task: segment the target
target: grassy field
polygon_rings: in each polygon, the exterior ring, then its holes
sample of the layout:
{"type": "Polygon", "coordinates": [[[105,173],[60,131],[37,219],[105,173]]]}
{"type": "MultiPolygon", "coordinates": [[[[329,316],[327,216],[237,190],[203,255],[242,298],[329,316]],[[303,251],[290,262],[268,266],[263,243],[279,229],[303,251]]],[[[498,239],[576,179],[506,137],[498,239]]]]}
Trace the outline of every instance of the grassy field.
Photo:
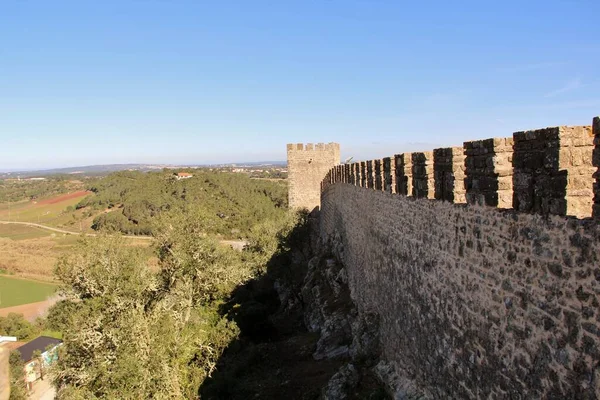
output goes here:
{"type": "Polygon", "coordinates": [[[90,231],[91,222],[93,218],[87,218],[84,216],[85,210],[74,210],[75,205],[77,205],[86,194],[83,193],[74,198],[67,198],[61,200],[65,195],[44,199],[37,201],[29,201],[16,203],[12,203],[10,209],[5,203],[0,208],[0,220],[4,220],[39,223],[45,225],[76,231],[90,231]]]}
{"type": "MultiPolygon", "coordinates": [[[[56,234],[33,227],[13,225],[10,232],[8,226],[0,224],[0,269],[13,275],[52,282],[54,281],[53,270],[59,257],[69,252],[81,237],[77,235],[70,235],[56,234]]],[[[146,249],[149,259],[153,256],[151,241],[145,240],[129,239],[128,243],[133,246],[139,246],[146,249]]]]}
{"type": "MultiPolygon", "coordinates": [[[[31,279],[54,282],[53,270],[59,258],[70,251],[79,239],[79,235],[67,235],[29,226],[6,224],[0,224],[0,270],[12,275],[31,279]]],[[[75,232],[93,233],[91,226],[94,216],[83,216],[84,210],[66,210],[70,206],[74,207],[85,195],[80,193],[76,198],[63,198],[68,195],[62,195],[36,201],[28,201],[11,204],[10,215],[6,204],[0,206],[0,220],[5,220],[38,223],[75,232]]],[[[152,266],[156,264],[151,247],[151,241],[131,239],[130,245],[144,247],[152,266]]]]}
{"type": "Polygon", "coordinates": [[[0,224],[0,238],[6,238],[14,240],[21,240],[32,239],[50,236],[51,232],[43,229],[33,227],[17,225],[6,225],[0,224]]]}
{"type": "Polygon", "coordinates": [[[42,301],[54,294],[57,288],[56,285],[0,275],[0,308],[15,306],[25,304],[42,301]]]}
{"type": "Polygon", "coordinates": [[[53,238],[49,236],[30,239],[15,240],[6,238],[0,238],[0,269],[13,275],[49,281],[53,280],[53,269],[59,257],[70,249],[77,237],[63,237],[53,238]]]}

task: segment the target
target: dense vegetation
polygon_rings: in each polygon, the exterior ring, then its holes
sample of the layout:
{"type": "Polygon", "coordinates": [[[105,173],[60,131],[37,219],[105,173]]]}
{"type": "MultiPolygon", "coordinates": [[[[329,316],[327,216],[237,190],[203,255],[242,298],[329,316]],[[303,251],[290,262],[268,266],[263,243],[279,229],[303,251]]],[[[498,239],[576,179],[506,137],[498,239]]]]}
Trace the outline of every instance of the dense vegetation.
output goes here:
{"type": "Polygon", "coordinates": [[[126,246],[118,235],[83,239],[76,251],[60,261],[56,271],[63,284],[63,291],[68,300],[59,304],[64,310],[60,317],[52,316],[52,324],[64,331],[64,344],[54,373],[59,399],[117,398],[122,399],[158,398],[187,399],[197,397],[199,387],[212,371],[223,351],[238,334],[239,330],[235,323],[219,313],[219,308],[238,285],[264,272],[265,262],[277,248],[277,238],[290,230],[296,220],[294,215],[286,214],[280,219],[263,221],[250,231],[250,246],[243,252],[233,250],[204,233],[213,221],[202,206],[182,213],[178,211],[165,213],[153,221],[159,265],[157,272],[148,268],[146,259],[137,248],[126,246]]]}
{"type": "MultiPolygon", "coordinates": [[[[107,398],[130,399],[153,398],[189,399],[198,397],[199,388],[214,369],[225,348],[235,340],[240,331],[231,316],[223,313],[223,307],[236,287],[265,273],[267,263],[278,250],[278,242],[297,223],[299,216],[287,211],[287,189],[284,183],[253,179],[243,174],[194,170],[194,178],[178,181],[170,171],[154,173],[121,172],[88,182],[94,194],[82,200],[77,207],[99,213],[93,225],[102,233],[97,237],[81,237],[79,243],[60,259],[54,272],[60,281],[63,299],[52,307],[46,320],[31,324],[16,316],[0,320],[0,333],[31,339],[43,332],[60,335],[64,341],[58,362],[50,372],[60,399],[94,399],[107,398]],[[118,232],[154,235],[153,256],[149,258],[148,249],[142,246],[132,246],[118,232]],[[223,236],[242,236],[249,242],[244,251],[237,251],[219,242],[223,236]]],[[[12,379],[15,396],[22,394],[17,358],[13,357],[12,379]]]]}
{"type": "Polygon", "coordinates": [[[94,221],[93,229],[110,229],[129,234],[153,235],[152,219],[165,211],[185,211],[192,207],[200,207],[206,218],[206,229],[204,233],[223,235],[229,237],[245,237],[253,226],[264,220],[282,218],[287,205],[287,189],[285,183],[251,179],[247,175],[203,170],[193,170],[193,177],[189,179],[177,180],[171,171],[144,173],[132,171],[119,172],[93,182],[87,187],[96,195],[85,198],[78,204],[78,208],[91,207],[97,210],[111,211],[100,214],[94,221]]]}
{"type": "Polygon", "coordinates": [[[83,189],[83,184],[79,181],[70,180],[64,176],[49,177],[44,180],[18,180],[10,179],[0,180],[0,203],[11,202],[16,202],[24,200],[34,200],[55,195],[66,193],[72,191],[83,189]]]}

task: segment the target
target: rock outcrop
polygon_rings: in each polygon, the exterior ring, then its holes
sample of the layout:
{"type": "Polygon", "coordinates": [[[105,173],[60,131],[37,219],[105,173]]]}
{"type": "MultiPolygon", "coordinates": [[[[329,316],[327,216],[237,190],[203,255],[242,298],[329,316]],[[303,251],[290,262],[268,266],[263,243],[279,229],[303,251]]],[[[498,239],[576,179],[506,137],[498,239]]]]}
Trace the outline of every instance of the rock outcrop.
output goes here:
{"type": "Polygon", "coordinates": [[[309,261],[307,273],[301,291],[301,298],[303,305],[303,314],[305,325],[309,331],[319,333],[319,339],[312,357],[317,360],[334,359],[348,360],[333,376],[322,390],[322,399],[336,400],[362,398],[358,392],[361,381],[370,379],[383,389],[377,398],[411,399],[416,398],[427,399],[425,392],[402,374],[396,365],[382,360],[379,336],[379,318],[377,314],[366,312],[359,312],[352,300],[349,289],[347,272],[343,264],[339,261],[343,248],[340,241],[334,239],[328,243],[320,245],[316,255],[309,261]]]}

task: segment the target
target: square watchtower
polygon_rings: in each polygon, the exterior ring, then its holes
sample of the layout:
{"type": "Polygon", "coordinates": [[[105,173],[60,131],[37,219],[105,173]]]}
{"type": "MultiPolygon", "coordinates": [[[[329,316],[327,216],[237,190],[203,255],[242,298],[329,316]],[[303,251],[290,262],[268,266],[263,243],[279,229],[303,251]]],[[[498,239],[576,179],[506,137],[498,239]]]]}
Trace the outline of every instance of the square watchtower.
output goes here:
{"type": "Polygon", "coordinates": [[[293,209],[302,208],[307,208],[310,212],[316,207],[320,207],[321,183],[329,170],[340,163],[340,145],[337,143],[330,143],[326,144],[321,143],[317,144],[287,144],[287,152],[289,191],[289,207],[293,209]]]}

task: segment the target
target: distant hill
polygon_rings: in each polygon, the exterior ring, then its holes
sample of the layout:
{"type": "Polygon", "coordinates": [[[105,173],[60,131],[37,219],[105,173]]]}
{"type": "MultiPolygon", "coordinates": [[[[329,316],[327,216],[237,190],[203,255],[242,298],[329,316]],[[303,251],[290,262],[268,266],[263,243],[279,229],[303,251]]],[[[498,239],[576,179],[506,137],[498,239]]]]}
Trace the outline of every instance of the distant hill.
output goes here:
{"type": "Polygon", "coordinates": [[[130,170],[131,171],[141,171],[143,172],[160,170],[166,168],[172,169],[185,168],[191,168],[214,167],[218,168],[229,167],[255,167],[259,166],[270,167],[284,167],[287,163],[283,161],[264,161],[260,162],[246,162],[234,163],[212,164],[184,165],[156,164],[119,164],[97,165],[50,169],[44,170],[22,171],[0,172],[0,179],[22,177],[20,178],[36,177],[67,174],[68,175],[102,175],[114,172],[130,170]]]}
{"type": "Polygon", "coordinates": [[[252,179],[248,174],[224,172],[202,168],[185,175],[185,179],[177,179],[174,173],[161,171],[145,173],[138,171],[124,171],[114,173],[102,178],[91,180],[86,188],[95,194],[84,198],[76,205],[77,210],[84,208],[93,210],[95,214],[100,213],[94,220],[92,228],[99,230],[104,228],[117,230],[125,234],[149,235],[153,233],[153,220],[163,213],[178,211],[199,213],[203,215],[203,228],[206,233],[217,234],[232,238],[245,237],[251,233],[252,227],[267,220],[281,218],[287,211],[287,182],[283,180],[266,180],[252,179]]]}

